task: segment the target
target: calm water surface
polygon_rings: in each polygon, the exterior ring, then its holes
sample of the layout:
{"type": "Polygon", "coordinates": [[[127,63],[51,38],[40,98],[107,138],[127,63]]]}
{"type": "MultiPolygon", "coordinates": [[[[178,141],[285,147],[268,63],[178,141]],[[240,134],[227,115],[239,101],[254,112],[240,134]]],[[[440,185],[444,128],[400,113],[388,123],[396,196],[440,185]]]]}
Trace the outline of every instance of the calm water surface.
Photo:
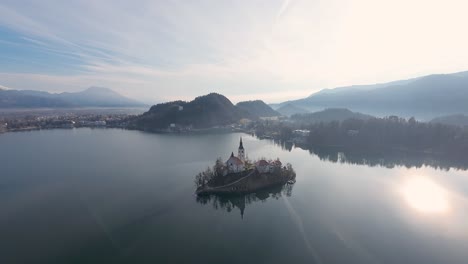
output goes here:
{"type": "Polygon", "coordinates": [[[0,263],[278,263],[468,263],[468,171],[454,169],[442,170],[424,166],[419,168],[371,166],[325,161],[298,147],[288,151],[270,141],[239,134],[177,135],[160,135],[132,131],[104,129],[74,129],[0,134],[0,263]],[[274,189],[245,197],[198,199],[194,196],[194,174],[213,164],[216,157],[228,158],[229,154],[236,149],[241,135],[249,158],[270,157],[292,163],[297,172],[297,183],[287,190],[274,189]]]}

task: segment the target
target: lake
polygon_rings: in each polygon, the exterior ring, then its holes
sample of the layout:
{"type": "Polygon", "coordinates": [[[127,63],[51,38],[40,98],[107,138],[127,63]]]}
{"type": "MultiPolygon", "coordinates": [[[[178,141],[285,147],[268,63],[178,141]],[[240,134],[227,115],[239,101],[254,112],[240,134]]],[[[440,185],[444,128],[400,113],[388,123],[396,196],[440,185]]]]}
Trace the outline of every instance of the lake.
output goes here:
{"type": "Polygon", "coordinates": [[[270,140],[260,140],[252,136],[238,133],[220,134],[156,134],[114,129],[47,130],[0,134],[0,263],[275,263],[468,263],[468,174],[467,170],[424,165],[389,165],[361,162],[347,162],[344,156],[334,161],[298,148],[284,148],[270,140]],[[279,158],[292,164],[297,174],[297,183],[284,189],[275,188],[247,196],[199,198],[195,196],[194,175],[212,165],[217,157],[228,158],[232,151],[236,152],[241,135],[247,156],[252,159],[263,157],[279,158]]]}

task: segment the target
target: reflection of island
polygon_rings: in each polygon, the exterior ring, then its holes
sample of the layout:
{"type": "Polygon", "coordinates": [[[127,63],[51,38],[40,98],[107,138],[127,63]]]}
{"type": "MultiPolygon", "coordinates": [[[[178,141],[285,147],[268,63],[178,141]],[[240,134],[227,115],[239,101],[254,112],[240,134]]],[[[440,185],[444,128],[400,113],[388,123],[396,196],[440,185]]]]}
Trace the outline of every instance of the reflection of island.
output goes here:
{"type": "Polygon", "coordinates": [[[216,210],[221,209],[230,212],[237,207],[240,211],[241,217],[243,218],[244,213],[246,206],[255,202],[267,200],[269,198],[278,199],[284,195],[288,196],[288,197],[292,195],[293,184],[287,184],[283,185],[279,185],[257,191],[257,192],[248,194],[226,195],[218,195],[214,194],[210,195],[197,196],[196,199],[197,202],[205,205],[210,203],[216,210]]]}
{"type": "Polygon", "coordinates": [[[261,159],[255,162],[251,161],[245,157],[245,151],[243,146],[242,139],[240,139],[237,158],[233,152],[226,162],[222,162],[221,158],[218,158],[213,168],[209,168],[203,172],[199,173],[194,180],[197,187],[196,195],[219,194],[248,193],[265,188],[288,183],[294,182],[296,175],[290,163],[283,166],[279,159],[273,160],[269,160],[261,159]]]}

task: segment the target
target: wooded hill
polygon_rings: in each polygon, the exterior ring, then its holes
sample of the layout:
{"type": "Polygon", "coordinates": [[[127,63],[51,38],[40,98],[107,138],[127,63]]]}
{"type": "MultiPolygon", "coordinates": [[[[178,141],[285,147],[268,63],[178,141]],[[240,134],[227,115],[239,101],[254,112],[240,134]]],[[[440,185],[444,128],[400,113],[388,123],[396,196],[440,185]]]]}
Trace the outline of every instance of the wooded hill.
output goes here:
{"type": "Polygon", "coordinates": [[[145,130],[156,130],[168,128],[172,124],[179,126],[186,127],[190,126],[193,128],[207,128],[232,124],[238,122],[241,118],[255,119],[259,118],[259,111],[262,115],[265,109],[260,106],[264,102],[244,102],[237,106],[232,103],[228,98],[220,94],[214,93],[207,94],[209,95],[200,96],[189,102],[181,101],[174,101],[155,105],[142,115],[136,118],[133,123],[134,128],[145,130]]]}

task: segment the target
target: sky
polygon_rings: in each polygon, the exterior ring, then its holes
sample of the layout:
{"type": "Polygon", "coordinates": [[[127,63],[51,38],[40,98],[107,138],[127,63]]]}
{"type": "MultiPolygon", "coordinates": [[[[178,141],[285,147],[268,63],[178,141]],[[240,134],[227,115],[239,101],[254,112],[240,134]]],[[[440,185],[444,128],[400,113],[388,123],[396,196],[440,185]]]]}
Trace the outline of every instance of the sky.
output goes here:
{"type": "Polygon", "coordinates": [[[273,103],[307,96],[322,89],[357,84],[370,84],[410,78],[435,73],[448,73],[468,70],[468,37],[466,33],[468,0],[394,0],[390,1],[370,0],[216,0],[178,1],[54,0],[0,0],[0,86],[12,89],[32,89],[52,92],[79,91],[92,86],[108,87],[124,95],[149,103],[178,99],[187,100],[211,92],[223,93],[234,102],[258,99],[273,103]]]}

